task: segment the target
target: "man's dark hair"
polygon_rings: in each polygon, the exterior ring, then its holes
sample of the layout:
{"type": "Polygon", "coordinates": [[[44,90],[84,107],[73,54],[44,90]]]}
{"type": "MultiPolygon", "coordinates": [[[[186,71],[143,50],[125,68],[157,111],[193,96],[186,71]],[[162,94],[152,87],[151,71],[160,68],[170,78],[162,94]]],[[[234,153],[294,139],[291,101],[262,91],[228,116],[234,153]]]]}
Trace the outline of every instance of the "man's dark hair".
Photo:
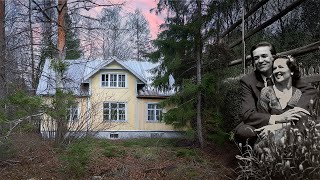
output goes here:
{"type": "Polygon", "coordinates": [[[251,58],[252,62],[252,66],[254,67],[254,64],[253,51],[259,47],[265,47],[265,46],[270,48],[271,55],[274,55],[272,56],[276,55],[276,51],[274,45],[268,42],[264,41],[262,42],[261,42],[253,46],[252,47],[250,51],[251,58]]]}

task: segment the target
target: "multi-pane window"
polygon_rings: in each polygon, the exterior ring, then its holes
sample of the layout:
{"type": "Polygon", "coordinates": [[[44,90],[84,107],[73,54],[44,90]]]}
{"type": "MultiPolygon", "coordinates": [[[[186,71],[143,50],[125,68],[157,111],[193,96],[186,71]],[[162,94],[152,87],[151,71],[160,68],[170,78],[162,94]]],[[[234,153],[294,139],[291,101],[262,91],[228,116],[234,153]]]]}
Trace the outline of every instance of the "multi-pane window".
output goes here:
{"type": "Polygon", "coordinates": [[[163,111],[159,104],[154,103],[150,104],[152,103],[148,104],[147,105],[147,121],[160,121],[162,117],[162,113],[163,111]]]}
{"type": "Polygon", "coordinates": [[[118,77],[118,87],[125,87],[125,75],[121,74],[123,75],[119,74],[118,77]]]}
{"type": "Polygon", "coordinates": [[[102,74],[101,77],[101,86],[104,87],[108,87],[109,85],[108,86],[109,80],[108,76],[109,78],[108,74],[102,74]]]}
{"type": "Polygon", "coordinates": [[[116,102],[104,102],[103,107],[103,120],[108,121],[125,121],[126,119],[126,103],[116,102]]]}
{"type": "Polygon", "coordinates": [[[101,74],[101,86],[104,87],[126,87],[126,75],[124,74],[101,74]]]}
{"type": "Polygon", "coordinates": [[[78,103],[77,103],[74,105],[70,106],[70,108],[68,108],[68,115],[67,119],[70,121],[77,121],[79,118],[79,112],[78,103]]]}

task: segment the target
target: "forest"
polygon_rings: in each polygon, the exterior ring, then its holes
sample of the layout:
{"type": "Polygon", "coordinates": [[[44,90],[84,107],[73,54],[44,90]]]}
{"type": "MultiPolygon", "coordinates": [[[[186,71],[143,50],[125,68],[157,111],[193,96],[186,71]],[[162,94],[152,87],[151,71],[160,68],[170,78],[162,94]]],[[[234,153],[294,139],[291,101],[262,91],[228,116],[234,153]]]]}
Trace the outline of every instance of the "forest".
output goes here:
{"type": "MultiPolygon", "coordinates": [[[[177,179],[179,175],[187,179],[191,178],[244,179],[274,178],[295,179],[316,178],[319,174],[320,147],[318,138],[320,133],[310,127],[310,141],[306,141],[293,147],[294,154],[287,161],[283,160],[284,154],[261,163],[254,153],[250,155],[252,159],[239,156],[238,148],[234,142],[232,129],[241,122],[240,116],[239,79],[252,70],[250,47],[262,41],[267,41],[275,45],[278,54],[289,54],[296,58],[305,79],[309,78],[311,83],[319,90],[320,56],[320,16],[318,15],[320,4],[319,0],[195,0],[157,0],[157,5],[149,11],[164,18],[164,23],[160,25],[160,31],[155,39],[151,39],[150,26],[146,18],[138,8],[131,13],[125,9],[126,1],[88,0],[1,0],[0,5],[0,155],[0,174],[4,173],[3,177],[16,179],[27,178],[41,179],[41,173],[34,171],[22,171],[14,176],[19,169],[38,169],[32,162],[27,160],[27,156],[35,159],[37,165],[47,160],[42,156],[49,156],[54,163],[43,163],[45,167],[38,170],[44,172],[44,179],[84,178],[113,179],[177,179]],[[109,141],[95,140],[90,137],[82,138],[66,138],[68,131],[68,113],[75,100],[76,96],[68,91],[65,77],[68,67],[68,62],[80,59],[89,62],[97,59],[106,60],[113,57],[123,60],[158,63],[157,67],[152,70],[153,78],[153,86],[162,91],[174,91],[175,93],[161,102],[161,106],[175,107],[163,114],[163,121],[177,128],[186,128],[186,139],[165,140],[109,141]],[[55,92],[51,106],[36,93],[46,60],[49,60],[55,73],[55,92]],[[50,116],[57,122],[54,140],[39,138],[41,121],[44,114],[50,116]],[[103,160],[115,163],[114,168],[93,155],[100,154],[103,160]],[[40,153],[34,155],[33,151],[48,151],[50,154],[40,153]],[[28,151],[21,160],[17,157],[24,151],[28,151]],[[94,15],[89,14],[95,9],[101,9],[94,15]],[[30,144],[27,150],[20,143],[30,144]],[[142,165],[133,169],[134,162],[142,165]],[[49,173],[48,168],[57,169],[49,173]],[[175,84],[170,83],[173,76],[175,84]],[[173,162],[182,163],[181,167],[173,162]],[[276,163],[280,170],[275,169],[276,163]],[[190,173],[183,174],[184,170],[190,173]],[[218,172],[227,174],[223,176],[218,172]],[[157,165],[152,164],[153,160],[157,165]]],[[[320,114],[320,102],[316,101],[312,113],[314,121],[318,121],[320,114]]]]}

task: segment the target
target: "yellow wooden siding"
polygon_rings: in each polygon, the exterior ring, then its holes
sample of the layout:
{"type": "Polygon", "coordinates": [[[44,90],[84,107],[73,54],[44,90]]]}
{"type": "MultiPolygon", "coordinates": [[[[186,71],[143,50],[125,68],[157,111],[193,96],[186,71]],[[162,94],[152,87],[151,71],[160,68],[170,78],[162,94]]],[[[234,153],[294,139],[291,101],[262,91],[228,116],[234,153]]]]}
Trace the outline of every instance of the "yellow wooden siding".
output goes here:
{"type": "MultiPolygon", "coordinates": [[[[87,104],[87,97],[79,97],[74,100],[77,102],[78,102],[79,120],[71,122],[70,120],[68,123],[68,130],[71,131],[78,131],[76,130],[85,131],[87,128],[87,121],[88,117],[87,104]]],[[[41,131],[52,131],[56,130],[56,123],[49,115],[45,114],[43,116],[43,120],[41,124],[41,131]]],[[[53,98],[51,97],[42,97],[43,100],[46,104],[50,105],[52,102],[53,98]]]]}
{"type": "Polygon", "coordinates": [[[139,130],[156,131],[167,131],[174,130],[172,126],[171,125],[167,125],[163,122],[147,122],[147,104],[150,103],[158,103],[162,100],[160,99],[138,99],[138,103],[139,121],[139,130]]]}
{"type": "Polygon", "coordinates": [[[91,102],[93,115],[92,118],[92,126],[95,128],[93,129],[99,131],[104,130],[135,130],[135,110],[134,112],[136,101],[136,77],[131,73],[116,63],[112,63],[107,66],[107,70],[103,69],[94,75],[91,79],[91,102]],[[113,123],[103,121],[103,102],[122,102],[126,103],[127,112],[126,115],[126,122],[111,122],[113,123]],[[108,87],[101,87],[101,73],[122,73],[126,75],[126,88],[108,87]]]}
{"type": "MultiPolygon", "coordinates": [[[[137,83],[138,79],[130,72],[117,63],[111,63],[99,71],[90,78],[90,98],[86,97],[76,98],[76,100],[79,104],[80,117],[79,121],[73,123],[69,123],[70,131],[80,130],[87,131],[85,130],[100,131],[116,130],[139,131],[139,130],[146,131],[169,131],[174,130],[171,125],[167,125],[163,122],[147,122],[147,103],[161,102],[161,99],[138,99],[136,93],[137,83]],[[126,122],[111,122],[103,121],[103,102],[122,102],[126,103],[126,122]],[[110,87],[101,87],[101,73],[120,73],[126,75],[126,88],[110,87]],[[88,113],[88,99],[90,106],[90,110],[88,113]]],[[[45,131],[54,129],[50,123],[48,116],[44,116],[44,126],[41,130],[45,131]]],[[[51,103],[50,98],[44,98],[47,103],[51,103]]]]}

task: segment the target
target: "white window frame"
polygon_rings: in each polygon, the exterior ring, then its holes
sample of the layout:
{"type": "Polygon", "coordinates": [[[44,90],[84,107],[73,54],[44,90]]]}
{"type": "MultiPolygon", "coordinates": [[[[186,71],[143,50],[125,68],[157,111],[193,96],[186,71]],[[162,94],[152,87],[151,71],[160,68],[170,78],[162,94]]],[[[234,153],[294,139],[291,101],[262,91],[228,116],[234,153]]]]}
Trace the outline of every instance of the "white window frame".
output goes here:
{"type": "Polygon", "coordinates": [[[69,122],[73,122],[78,121],[80,116],[80,112],[79,103],[75,103],[75,105],[70,106],[68,109],[68,114],[67,118],[69,122]],[[74,113],[75,111],[76,113],[76,114],[74,113]],[[75,118],[73,117],[76,116],[75,118]]]}
{"type": "Polygon", "coordinates": [[[127,103],[125,102],[103,102],[103,121],[108,122],[106,121],[117,122],[127,122],[127,103]],[[124,119],[122,120],[119,119],[120,117],[119,111],[122,111],[120,110],[124,110],[124,119]],[[116,119],[113,119],[112,117],[112,113],[111,113],[113,109],[115,109],[116,113],[116,119]],[[120,104],[124,105],[124,108],[120,108],[119,106],[120,104]],[[113,108],[112,109],[112,105],[116,105],[116,108],[113,108]],[[108,107],[105,108],[105,104],[108,104],[108,107]],[[108,116],[108,119],[105,119],[105,116],[108,116]]]}
{"type": "Polygon", "coordinates": [[[100,76],[100,86],[104,88],[127,88],[128,83],[127,78],[127,74],[125,73],[120,73],[114,72],[116,73],[101,73],[100,76]],[[104,81],[103,79],[104,76],[104,81]]]}
{"type": "Polygon", "coordinates": [[[147,111],[146,112],[146,118],[147,122],[162,122],[162,118],[164,113],[164,109],[159,107],[161,105],[158,103],[147,103],[146,106],[147,111]],[[152,113],[152,115],[153,119],[149,119],[150,115],[149,117],[149,111],[153,112],[152,113]],[[157,119],[157,111],[159,111],[159,119],[157,119]],[[154,108],[149,108],[149,105],[154,105],[154,108]]]}

